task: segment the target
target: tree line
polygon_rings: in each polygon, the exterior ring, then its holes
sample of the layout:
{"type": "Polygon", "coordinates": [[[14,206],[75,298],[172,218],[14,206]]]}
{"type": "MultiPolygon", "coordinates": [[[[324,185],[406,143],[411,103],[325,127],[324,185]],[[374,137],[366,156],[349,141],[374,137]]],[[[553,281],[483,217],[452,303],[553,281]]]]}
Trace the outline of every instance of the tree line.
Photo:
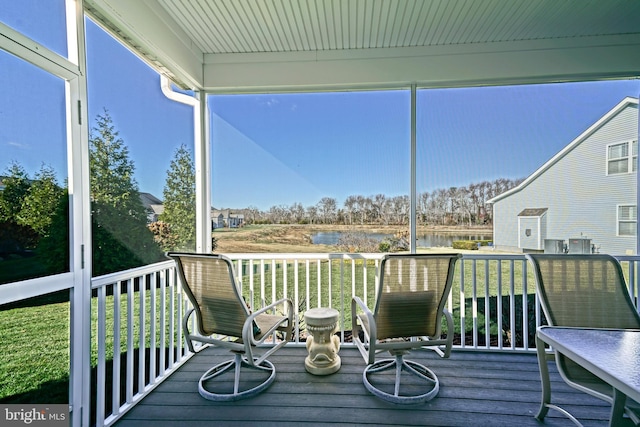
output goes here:
{"type": "MultiPolygon", "coordinates": [[[[245,223],[296,224],[338,224],[353,225],[358,224],[395,225],[405,225],[409,223],[410,213],[410,200],[408,195],[390,197],[383,194],[378,194],[373,196],[349,195],[340,207],[336,198],[325,197],[315,204],[306,207],[297,202],[290,205],[275,205],[264,211],[252,206],[234,211],[245,215],[245,223]]],[[[464,187],[452,187],[418,194],[416,212],[417,223],[421,225],[483,225],[492,223],[492,209],[486,201],[519,185],[524,179],[511,179],[501,178],[491,181],[485,181],[464,187]]]]}

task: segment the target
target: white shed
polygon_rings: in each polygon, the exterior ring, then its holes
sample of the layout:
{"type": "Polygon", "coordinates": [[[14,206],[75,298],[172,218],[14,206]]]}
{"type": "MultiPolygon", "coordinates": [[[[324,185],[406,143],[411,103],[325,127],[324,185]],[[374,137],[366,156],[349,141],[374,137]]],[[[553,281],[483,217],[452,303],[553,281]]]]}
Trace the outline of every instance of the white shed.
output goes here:
{"type": "Polygon", "coordinates": [[[539,250],[543,249],[544,241],[546,238],[546,232],[547,228],[546,219],[547,208],[527,208],[518,214],[518,247],[524,250],[528,249],[539,250]]]}

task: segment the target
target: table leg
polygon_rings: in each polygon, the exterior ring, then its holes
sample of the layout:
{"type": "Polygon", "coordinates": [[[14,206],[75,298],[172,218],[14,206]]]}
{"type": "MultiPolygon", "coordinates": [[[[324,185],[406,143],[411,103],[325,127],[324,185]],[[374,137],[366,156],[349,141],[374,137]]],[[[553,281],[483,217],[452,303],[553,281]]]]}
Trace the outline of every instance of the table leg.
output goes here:
{"type": "Polygon", "coordinates": [[[613,399],[612,407],[611,412],[609,424],[610,427],[618,426],[622,420],[625,412],[626,396],[625,394],[614,388],[613,399]]]}
{"type": "Polygon", "coordinates": [[[536,336],[536,346],[538,362],[542,385],[542,395],[540,408],[536,417],[538,420],[542,421],[548,412],[551,398],[551,392],[549,372],[546,355],[545,343],[536,336]]]}

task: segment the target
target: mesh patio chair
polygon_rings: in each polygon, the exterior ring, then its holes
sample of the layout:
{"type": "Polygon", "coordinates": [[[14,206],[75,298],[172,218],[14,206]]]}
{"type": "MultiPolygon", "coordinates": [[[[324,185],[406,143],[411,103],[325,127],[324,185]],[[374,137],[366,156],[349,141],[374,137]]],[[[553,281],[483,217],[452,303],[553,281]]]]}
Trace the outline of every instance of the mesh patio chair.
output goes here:
{"type": "Polygon", "coordinates": [[[379,398],[393,403],[406,404],[425,402],[435,397],[439,390],[439,381],[434,372],[420,363],[403,358],[411,349],[428,348],[435,351],[442,357],[449,357],[453,340],[453,319],[444,306],[452,285],[455,262],[462,256],[458,254],[422,254],[400,255],[385,255],[381,262],[374,311],[370,311],[359,297],[352,298],[352,323],[353,339],[367,365],[363,373],[363,382],[367,390],[379,398]],[[445,339],[441,338],[441,321],[444,315],[447,322],[447,335],[445,339]],[[376,355],[387,350],[394,358],[376,361],[376,355]],[[388,370],[394,370],[395,376],[382,374],[388,370]]]}
{"type": "MultiPolygon", "coordinates": [[[[526,256],[533,266],[538,296],[548,324],[552,326],[580,327],[614,329],[640,329],[640,316],[631,299],[619,262],[613,256],[601,254],[527,254],[526,256]]],[[[555,351],[556,364],[561,376],[566,383],[575,388],[610,403],[613,403],[613,390],[611,386],[560,353],[555,351]]],[[[541,406],[536,417],[542,421],[550,409],[558,410],[579,426],[579,421],[564,409],[551,403],[551,393],[545,345],[541,340],[536,339],[536,344],[543,388],[541,406]]],[[[628,398],[625,411],[636,425],[640,421],[637,403],[628,398]]]]}
{"type": "Polygon", "coordinates": [[[251,313],[241,294],[235,277],[232,262],[222,255],[171,252],[166,254],[176,261],[178,273],[188,297],[193,306],[183,317],[183,328],[189,351],[196,352],[194,341],[229,349],[234,355],[233,359],[219,364],[206,371],[199,380],[198,390],[202,397],[215,401],[231,401],[254,396],[267,388],[275,379],[275,367],[267,358],[291,340],[293,321],[293,307],[290,300],[283,299],[251,313]],[[278,332],[285,334],[276,345],[264,342],[278,332]],[[227,388],[223,374],[233,370],[233,386],[227,388]],[[195,313],[197,334],[189,330],[190,317],[195,313]],[[241,380],[241,374],[245,371],[259,371],[261,375],[243,375],[247,379],[241,380]],[[271,314],[278,306],[285,315],[271,314]],[[254,352],[257,348],[264,350],[260,356],[254,352]]]}

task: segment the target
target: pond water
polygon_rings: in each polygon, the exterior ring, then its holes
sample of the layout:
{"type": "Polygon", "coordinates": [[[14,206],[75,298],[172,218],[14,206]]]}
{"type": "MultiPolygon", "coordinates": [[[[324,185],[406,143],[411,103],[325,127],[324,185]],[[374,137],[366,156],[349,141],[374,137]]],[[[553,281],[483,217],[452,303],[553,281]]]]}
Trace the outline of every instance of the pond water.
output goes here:
{"type": "MultiPolygon", "coordinates": [[[[439,233],[423,234],[418,236],[417,247],[452,247],[452,242],[458,240],[492,240],[492,234],[461,234],[439,233]]],[[[320,232],[316,233],[311,236],[312,242],[314,244],[337,245],[344,232],[336,231],[320,232]]],[[[388,237],[393,237],[393,234],[375,233],[362,233],[368,237],[380,241],[388,237]]]]}

